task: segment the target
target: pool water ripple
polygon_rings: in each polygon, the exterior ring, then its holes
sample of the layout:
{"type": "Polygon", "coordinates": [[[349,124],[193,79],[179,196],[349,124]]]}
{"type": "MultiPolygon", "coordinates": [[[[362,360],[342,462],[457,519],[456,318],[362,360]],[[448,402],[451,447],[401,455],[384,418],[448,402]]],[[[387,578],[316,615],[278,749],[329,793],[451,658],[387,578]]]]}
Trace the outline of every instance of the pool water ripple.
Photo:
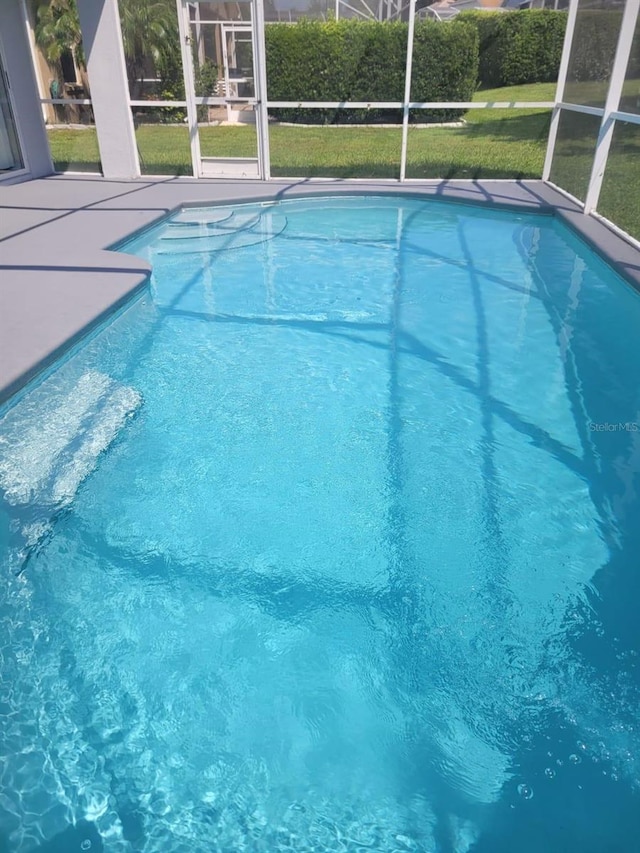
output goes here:
{"type": "Polygon", "coordinates": [[[0,614],[0,847],[9,853],[102,850],[114,853],[369,851],[431,853],[593,853],[634,848],[640,833],[639,637],[636,615],[640,452],[639,299],[605,264],[550,218],[397,197],[288,200],[279,204],[185,210],[123,247],[153,264],[151,293],[124,312],[0,418],[0,525],[4,575],[0,614]]]}

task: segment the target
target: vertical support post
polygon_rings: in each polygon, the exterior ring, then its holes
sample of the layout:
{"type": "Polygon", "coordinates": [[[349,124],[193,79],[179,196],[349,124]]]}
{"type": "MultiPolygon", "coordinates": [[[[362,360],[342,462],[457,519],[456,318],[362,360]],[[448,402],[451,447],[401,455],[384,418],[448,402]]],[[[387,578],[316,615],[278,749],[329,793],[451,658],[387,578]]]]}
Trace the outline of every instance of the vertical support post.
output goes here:
{"type": "MultiPolygon", "coordinates": [[[[27,0],[20,0],[21,12],[24,22],[30,49],[30,55],[40,99],[50,97],[49,91],[45,87],[42,76],[38,71],[34,30],[29,16],[29,12],[27,6],[27,0]]],[[[48,118],[49,110],[55,110],[54,105],[41,104],[41,108],[43,119],[46,125],[48,118]]]]}
{"type": "Polygon", "coordinates": [[[561,110],[559,104],[563,101],[576,22],[579,0],[570,0],[566,28],[556,89],[555,102],[551,119],[546,153],[542,176],[543,181],[549,181],[557,135],[561,110]]]}
{"type": "Polygon", "coordinates": [[[626,0],[611,77],[595,151],[593,164],[584,206],[584,213],[589,214],[597,207],[615,126],[615,120],[611,114],[618,110],[635,33],[636,22],[640,8],[640,0],[626,0]]]}
{"type": "MultiPolygon", "coordinates": [[[[225,92],[224,97],[228,99],[232,94],[230,86],[229,61],[228,50],[228,44],[227,40],[228,36],[228,30],[224,23],[220,25],[221,40],[225,86],[225,92]]],[[[227,99],[226,106],[227,121],[231,123],[231,107],[227,99]]]]}
{"type": "Polygon", "coordinates": [[[205,65],[205,51],[201,21],[200,4],[196,2],[195,7],[195,26],[197,47],[198,61],[200,66],[205,65]]]}
{"type": "Polygon", "coordinates": [[[339,10],[340,0],[335,0],[335,21],[339,20],[339,10]]]}
{"type": "Polygon", "coordinates": [[[270,162],[270,141],[268,124],[266,58],[265,33],[265,21],[263,0],[254,0],[254,7],[252,11],[252,26],[255,90],[256,98],[256,116],[258,139],[259,168],[261,179],[267,181],[271,179],[270,162]]]}
{"type": "Polygon", "coordinates": [[[117,0],[78,0],[77,4],[96,127],[103,174],[106,178],[125,179],[139,177],[140,169],[131,109],[129,103],[129,92],[117,0]]]}
{"type": "Polygon", "coordinates": [[[402,143],[401,150],[400,181],[404,182],[406,174],[407,147],[408,137],[409,106],[411,91],[412,68],[415,19],[416,0],[410,0],[409,7],[408,40],[407,47],[405,73],[405,84],[403,104],[402,143]]]}
{"type": "Polygon", "coordinates": [[[201,158],[198,127],[197,107],[195,103],[195,83],[189,26],[188,7],[185,0],[176,0],[181,54],[185,87],[185,98],[187,106],[187,116],[189,131],[193,176],[199,177],[201,169],[201,158]]]}

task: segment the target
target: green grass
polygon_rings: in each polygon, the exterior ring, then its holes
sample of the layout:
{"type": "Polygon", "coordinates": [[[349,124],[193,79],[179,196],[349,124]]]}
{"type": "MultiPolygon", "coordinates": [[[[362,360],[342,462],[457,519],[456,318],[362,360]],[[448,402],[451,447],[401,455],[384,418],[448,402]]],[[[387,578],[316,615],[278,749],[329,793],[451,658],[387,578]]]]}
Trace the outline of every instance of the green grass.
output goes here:
{"type": "MultiPolygon", "coordinates": [[[[547,111],[477,110],[467,112],[465,128],[419,129],[411,126],[408,151],[408,170],[413,177],[535,177],[541,174],[548,117],[547,111]]],[[[287,127],[273,124],[270,128],[272,171],[276,176],[396,177],[399,171],[400,149],[400,128],[353,127],[287,127]]],[[[136,133],[144,174],[189,174],[191,170],[187,128],[182,125],[140,124],[136,133]]],[[[54,129],[49,134],[54,163],[61,170],[99,170],[99,159],[95,132],[91,129],[76,130],[54,129]]],[[[232,127],[203,127],[200,132],[202,153],[206,156],[256,156],[255,128],[248,126],[232,127]]],[[[480,91],[476,97],[482,101],[551,100],[554,94],[553,83],[480,91]]]]}
{"type": "MultiPolygon", "coordinates": [[[[635,238],[640,240],[640,126],[617,121],[615,128],[597,210],[635,238]]],[[[551,180],[584,201],[591,171],[594,152],[600,122],[598,118],[577,113],[564,113],[560,124],[551,176],[551,180]]]]}
{"type": "MultiPolygon", "coordinates": [[[[407,160],[407,178],[539,178],[542,173],[550,111],[537,109],[515,110],[468,110],[463,128],[409,128],[407,160]]],[[[272,175],[287,177],[355,177],[398,178],[402,129],[374,127],[290,127],[271,125],[270,136],[272,175]]],[[[632,164],[640,162],[640,133],[633,126],[629,131],[619,125],[604,185],[600,211],[640,238],[640,169],[632,164]]],[[[136,133],[143,174],[191,174],[188,132],[184,125],[139,124],[136,133]]],[[[598,120],[585,115],[582,125],[574,112],[560,135],[553,179],[580,198],[588,180],[598,120]]],[[[57,169],[99,171],[99,160],[95,130],[49,130],[52,153],[57,169]]],[[[249,126],[200,128],[202,155],[256,157],[256,129],[249,126]]],[[[535,84],[477,92],[476,101],[553,101],[555,84],[535,84]]]]}
{"type": "Polygon", "coordinates": [[[100,158],[96,132],[93,126],[76,129],[48,129],[47,132],[52,159],[57,171],[79,171],[100,172],[100,158]]]}
{"type": "MultiPolygon", "coordinates": [[[[608,79],[594,81],[574,81],[568,80],[565,87],[564,96],[565,102],[598,107],[604,107],[609,83],[608,79]]],[[[640,101],[640,79],[630,78],[623,83],[620,110],[636,112],[640,101]]]]}

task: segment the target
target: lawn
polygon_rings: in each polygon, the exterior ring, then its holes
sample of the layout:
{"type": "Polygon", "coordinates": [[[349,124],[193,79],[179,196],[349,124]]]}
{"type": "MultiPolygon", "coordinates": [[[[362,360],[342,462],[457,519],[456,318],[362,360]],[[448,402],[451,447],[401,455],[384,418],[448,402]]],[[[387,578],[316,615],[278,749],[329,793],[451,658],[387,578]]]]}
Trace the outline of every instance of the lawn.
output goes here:
{"type": "MultiPolygon", "coordinates": [[[[615,128],[597,210],[637,239],[640,239],[640,125],[617,122],[615,128]]],[[[597,117],[576,113],[564,113],[561,120],[550,179],[584,201],[591,172],[593,156],[600,122],[597,117]]]]}
{"type": "MultiPolygon", "coordinates": [[[[408,151],[408,177],[540,177],[548,123],[548,111],[474,110],[467,112],[465,126],[461,128],[410,128],[408,151]]],[[[401,129],[384,127],[291,127],[274,124],[270,126],[272,173],[281,176],[397,177],[399,172],[401,129]]],[[[187,127],[180,124],[139,124],[136,131],[143,172],[147,174],[191,174],[190,155],[187,127]]],[[[99,170],[99,158],[95,130],[56,129],[48,131],[55,165],[61,170],[99,170]]],[[[232,127],[202,127],[200,133],[202,153],[206,156],[256,156],[256,128],[249,126],[232,127]]],[[[537,84],[478,92],[478,101],[553,100],[554,84],[537,84]]]]}
{"type": "MultiPolygon", "coordinates": [[[[549,121],[549,110],[487,109],[467,111],[464,127],[422,128],[410,126],[407,155],[407,178],[539,178],[542,172],[549,121]]],[[[399,175],[401,128],[380,127],[296,127],[270,124],[271,167],[274,177],[354,177],[395,178],[399,175]]],[[[639,167],[640,129],[619,124],[606,176],[599,209],[635,236],[640,237],[640,192],[632,192],[629,187],[640,185],[639,167]]],[[[582,198],[589,174],[599,119],[571,113],[562,125],[552,179],[582,198]]],[[[136,133],[143,174],[192,174],[187,127],[181,124],[139,124],[136,133]]],[[[88,130],[54,129],[49,131],[52,154],[58,170],[100,170],[95,130],[88,130]]],[[[256,156],[256,128],[249,126],[201,127],[200,136],[203,156],[256,156]]],[[[555,84],[534,84],[477,92],[477,101],[553,101],[555,84]]]]}

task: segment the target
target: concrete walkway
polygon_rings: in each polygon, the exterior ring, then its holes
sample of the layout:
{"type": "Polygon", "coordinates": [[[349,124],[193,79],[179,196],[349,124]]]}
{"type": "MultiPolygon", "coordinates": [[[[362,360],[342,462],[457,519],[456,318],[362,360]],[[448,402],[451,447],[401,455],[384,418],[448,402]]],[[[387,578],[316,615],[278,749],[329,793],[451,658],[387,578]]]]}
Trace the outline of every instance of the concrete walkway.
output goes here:
{"type": "Polygon", "coordinates": [[[180,178],[139,180],[127,182],[110,181],[96,176],[78,177],[56,176],[0,188],[0,404],[13,394],[110,313],[143,289],[150,271],[146,262],[124,253],[107,251],[107,247],[156,221],[183,204],[200,204],[348,193],[409,193],[421,197],[506,207],[514,210],[553,213],[563,219],[607,258],[623,276],[640,289],[640,252],[592,217],[585,217],[566,197],[541,182],[478,181],[435,181],[426,184],[350,181],[297,182],[209,181],[180,178]]]}

